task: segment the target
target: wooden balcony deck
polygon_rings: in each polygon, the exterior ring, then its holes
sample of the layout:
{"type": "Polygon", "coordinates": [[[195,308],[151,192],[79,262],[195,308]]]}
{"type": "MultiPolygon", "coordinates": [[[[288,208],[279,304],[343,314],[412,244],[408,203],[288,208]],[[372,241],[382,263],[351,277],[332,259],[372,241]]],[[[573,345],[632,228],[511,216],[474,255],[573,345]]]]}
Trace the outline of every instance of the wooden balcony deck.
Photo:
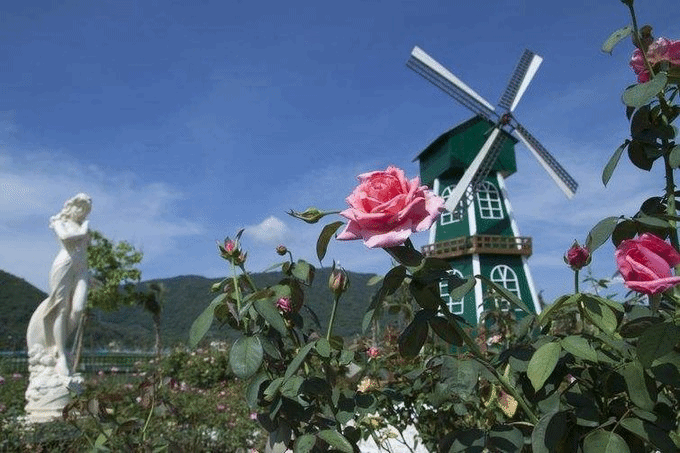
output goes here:
{"type": "Polygon", "coordinates": [[[460,237],[450,240],[437,242],[433,244],[426,245],[422,247],[422,252],[425,256],[439,258],[449,258],[474,254],[490,254],[519,255],[530,256],[532,253],[532,241],[530,237],[519,237],[491,235],[477,235],[471,236],[460,237]]]}

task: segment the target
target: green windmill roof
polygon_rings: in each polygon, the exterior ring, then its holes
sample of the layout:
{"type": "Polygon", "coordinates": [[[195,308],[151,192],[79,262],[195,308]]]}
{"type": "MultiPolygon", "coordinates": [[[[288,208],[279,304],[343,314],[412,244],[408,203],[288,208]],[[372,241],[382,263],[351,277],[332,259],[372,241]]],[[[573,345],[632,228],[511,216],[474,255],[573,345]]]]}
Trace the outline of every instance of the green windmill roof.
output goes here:
{"type": "MultiPolygon", "coordinates": [[[[487,133],[495,124],[479,116],[475,116],[441,135],[422,151],[414,160],[420,160],[420,174],[422,183],[431,187],[435,178],[462,176],[482,147],[487,138],[487,133]]],[[[503,130],[506,139],[500,154],[491,171],[499,171],[505,178],[516,171],[516,164],[514,146],[518,141],[510,134],[503,130]]]]}

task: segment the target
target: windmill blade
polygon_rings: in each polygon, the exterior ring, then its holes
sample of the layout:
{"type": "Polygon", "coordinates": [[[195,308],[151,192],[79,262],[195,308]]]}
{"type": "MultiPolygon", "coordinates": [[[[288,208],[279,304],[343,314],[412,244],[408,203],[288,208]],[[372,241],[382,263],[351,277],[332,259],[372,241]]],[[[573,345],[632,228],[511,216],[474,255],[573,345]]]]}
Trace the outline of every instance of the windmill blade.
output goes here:
{"type": "Polygon", "coordinates": [[[494,111],[494,107],[478,94],[417,46],[411,51],[411,56],[407,63],[407,66],[438,87],[475,113],[480,115],[490,121],[495,122],[497,117],[494,111]]]}
{"type": "MultiPolygon", "coordinates": [[[[480,184],[485,179],[494,163],[497,159],[505,139],[500,128],[494,126],[494,128],[481,149],[456,185],[447,199],[444,207],[450,212],[454,212],[463,199],[466,194],[471,198],[480,184]]],[[[470,201],[466,199],[466,203],[470,201]]]]}
{"type": "Polygon", "coordinates": [[[499,106],[512,112],[516,107],[543,60],[540,56],[528,50],[525,50],[516,67],[506,89],[499,102],[499,106]]]}
{"type": "Polygon", "coordinates": [[[578,184],[544,147],[523,127],[519,123],[515,127],[515,131],[524,144],[527,146],[534,156],[568,198],[572,198],[576,191],[578,184]]]}

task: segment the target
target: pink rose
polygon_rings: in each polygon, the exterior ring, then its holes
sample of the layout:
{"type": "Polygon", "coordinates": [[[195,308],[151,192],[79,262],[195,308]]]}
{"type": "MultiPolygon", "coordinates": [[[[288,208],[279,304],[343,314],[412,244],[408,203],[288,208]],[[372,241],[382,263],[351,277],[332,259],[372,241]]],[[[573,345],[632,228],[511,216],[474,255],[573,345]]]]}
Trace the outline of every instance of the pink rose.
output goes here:
{"type": "MultiPolygon", "coordinates": [[[[680,65],[680,42],[661,37],[649,45],[646,55],[648,60],[652,66],[662,61],[668,61],[673,65],[680,65]]],[[[641,49],[635,49],[631,58],[630,65],[638,77],[638,82],[643,83],[650,80],[650,74],[645,65],[643,55],[641,49]]]]}
{"type": "Polygon", "coordinates": [[[368,248],[397,246],[404,243],[413,232],[421,232],[427,230],[443,211],[444,199],[433,194],[426,186],[421,186],[418,176],[410,181],[405,176],[403,170],[390,166],[384,171],[376,171],[359,175],[359,184],[346,200],[351,207],[339,213],[350,221],[343,232],[338,235],[336,239],[345,240],[362,239],[368,248]]]}
{"type": "Polygon", "coordinates": [[[579,270],[590,262],[590,251],[585,247],[579,245],[576,240],[564,257],[564,261],[575,271],[579,270]]]}
{"type": "Polygon", "coordinates": [[[663,292],[680,283],[680,276],[672,276],[671,267],[680,264],[680,254],[668,243],[647,232],[635,239],[625,240],[620,243],[615,252],[616,259],[618,268],[628,288],[646,294],[655,294],[663,292]]]}
{"type": "Polygon", "coordinates": [[[283,314],[290,313],[296,313],[301,309],[301,304],[297,303],[297,304],[292,301],[290,297],[281,297],[276,301],[276,306],[283,314]]]}

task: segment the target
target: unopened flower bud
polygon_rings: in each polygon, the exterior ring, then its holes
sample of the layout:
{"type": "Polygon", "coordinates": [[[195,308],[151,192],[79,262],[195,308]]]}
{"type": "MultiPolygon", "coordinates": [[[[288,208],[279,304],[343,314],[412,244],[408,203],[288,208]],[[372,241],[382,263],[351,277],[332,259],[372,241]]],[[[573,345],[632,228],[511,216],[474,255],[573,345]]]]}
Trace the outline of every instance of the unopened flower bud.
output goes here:
{"type": "Polygon", "coordinates": [[[318,209],[313,207],[309,207],[303,212],[299,212],[292,210],[287,214],[311,224],[316,223],[328,213],[323,212],[318,209]]]}
{"type": "Polygon", "coordinates": [[[369,349],[368,347],[367,353],[368,357],[374,359],[378,357],[380,352],[378,348],[376,347],[370,347],[369,349]]]}
{"type": "Polygon", "coordinates": [[[284,254],[288,253],[288,249],[283,245],[279,245],[276,249],[276,253],[281,256],[286,255],[284,254]]]}
{"type": "Polygon", "coordinates": [[[339,296],[347,290],[349,286],[349,279],[345,271],[342,267],[338,267],[333,269],[330,275],[329,280],[329,288],[334,295],[339,296]]]}
{"type": "Polygon", "coordinates": [[[591,255],[589,250],[585,247],[579,245],[576,240],[564,257],[565,263],[569,265],[573,270],[577,271],[590,263],[591,259],[591,255]]]}

